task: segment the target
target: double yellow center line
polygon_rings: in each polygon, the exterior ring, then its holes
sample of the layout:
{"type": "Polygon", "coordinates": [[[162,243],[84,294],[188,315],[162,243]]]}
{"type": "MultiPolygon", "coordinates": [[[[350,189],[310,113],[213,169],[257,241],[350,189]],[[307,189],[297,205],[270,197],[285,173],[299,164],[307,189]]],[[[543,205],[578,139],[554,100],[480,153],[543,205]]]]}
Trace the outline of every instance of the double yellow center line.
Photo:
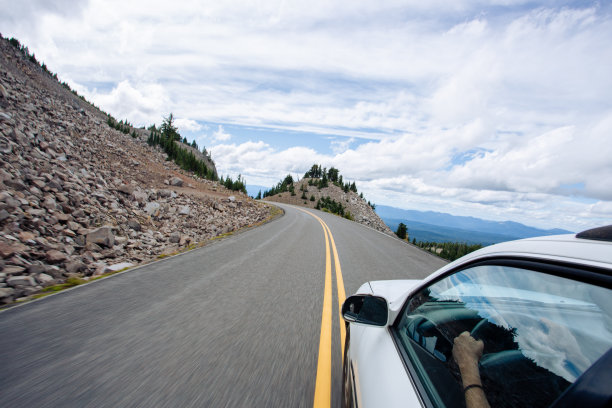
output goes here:
{"type": "MultiPolygon", "coordinates": [[[[322,315],[316,380],[315,385],[314,403],[313,408],[329,408],[331,404],[332,344],[332,268],[330,252],[333,253],[337,292],[338,296],[338,313],[341,314],[341,307],[346,297],[340,264],[334,239],[328,226],[321,218],[311,212],[300,209],[302,211],[310,215],[319,221],[324,231],[326,252],[324,294],[322,315]]],[[[345,332],[345,328],[341,316],[339,324],[340,329],[341,351],[341,356],[344,356],[345,332]]]]}

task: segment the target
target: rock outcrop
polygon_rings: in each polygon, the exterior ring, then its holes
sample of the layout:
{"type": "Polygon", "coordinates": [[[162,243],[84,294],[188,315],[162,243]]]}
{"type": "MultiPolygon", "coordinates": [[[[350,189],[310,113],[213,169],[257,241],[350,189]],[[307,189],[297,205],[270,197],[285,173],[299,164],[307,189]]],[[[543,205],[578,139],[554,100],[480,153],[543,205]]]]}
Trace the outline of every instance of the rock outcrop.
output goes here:
{"type": "Polygon", "coordinates": [[[166,155],[146,145],[144,131],[134,138],[107,126],[105,114],[67,90],[5,40],[0,39],[0,304],[6,304],[35,293],[47,286],[62,283],[69,278],[86,278],[149,261],[211,238],[265,220],[269,214],[269,207],[240,194],[229,191],[215,182],[194,178],[166,160],[166,155]]]}

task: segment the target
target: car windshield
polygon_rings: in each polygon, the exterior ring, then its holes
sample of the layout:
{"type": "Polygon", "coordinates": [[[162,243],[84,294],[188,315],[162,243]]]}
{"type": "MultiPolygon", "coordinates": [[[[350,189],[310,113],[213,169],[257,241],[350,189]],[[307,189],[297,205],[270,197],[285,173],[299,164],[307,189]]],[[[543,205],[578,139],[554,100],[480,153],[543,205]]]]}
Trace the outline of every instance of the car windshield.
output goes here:
{"type": "Polygon", "coordinates": [[[410,299],[395,330],[412,368],[419,379],[424,391],[435,406],[465,406],[464,386],[457,362],[453,356],[454,341],[461,333],[468,332],[473,339],[484,342],[482,353],[477,363],[484,393],[491,407],[548,406],[583,373],[612,346],[612,290],[537,271],[515,267],[492,265],[480,265],[463,270],[438,281],[421,291],[410,299]]]}

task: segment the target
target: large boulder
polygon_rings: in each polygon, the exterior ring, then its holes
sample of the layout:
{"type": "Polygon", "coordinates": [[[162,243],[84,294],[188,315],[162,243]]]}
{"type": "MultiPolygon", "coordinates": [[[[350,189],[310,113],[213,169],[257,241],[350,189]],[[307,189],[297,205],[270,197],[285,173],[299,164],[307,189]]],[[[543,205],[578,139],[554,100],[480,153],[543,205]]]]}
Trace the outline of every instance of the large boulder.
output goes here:
{"type": "Polygon", "coordinates": [[[96,229],[90,232],[86,236],[86,244],[93,244],[102,245],[108,247],[112,247],[115,241],[113,233],[111,227],[105,226],[96,229]]]}
{"type": "Polygon", "coordinates": [[[12,276],[7,279],[7,285],[11,287],[22,286],[35,286],[36,282],[33,277],[25,275],[21,275],[17,276],[12,276]]]}
{"type": "Polygon", "coordinates": [[[59,263],[63,262],[67,260],[67,255],[64,253],[60,251],[56,250],[50,250],[46,252],[46,258],[47,262],[52,263],[59,263]]]}
{"type": "Polygon", "coordinates": [[[170,179],[170,183],[171,185],[176,187],[180,187],[183,185],[183,181],[181,178],[177,177],[174,177],[170,179]]]}

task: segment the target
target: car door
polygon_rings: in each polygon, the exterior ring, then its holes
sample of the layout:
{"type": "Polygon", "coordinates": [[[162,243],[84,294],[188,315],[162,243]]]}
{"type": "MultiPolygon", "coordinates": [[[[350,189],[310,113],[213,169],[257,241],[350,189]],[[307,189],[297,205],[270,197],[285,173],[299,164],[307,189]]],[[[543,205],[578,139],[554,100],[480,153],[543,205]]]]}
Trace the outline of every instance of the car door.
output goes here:
{"type": "Polygon", "coordinates": [[[612,348],[612,294],[609,271],[603,273],[574,266],[512,259],[497,259],[470,265],[441,276],[409,297],[391,331],[406,371],[414,381],[414,387],[426,406],[447,407],[473,407],[473,396],[479,396],[492,407],[549,407],[571,389],[573,384],[612,348]],[[482,344],[480,354],[476,353],[473,363],[478,375],[470,377],[475,384],[466,384],[456,357],[460,337],[482,344]]]}

